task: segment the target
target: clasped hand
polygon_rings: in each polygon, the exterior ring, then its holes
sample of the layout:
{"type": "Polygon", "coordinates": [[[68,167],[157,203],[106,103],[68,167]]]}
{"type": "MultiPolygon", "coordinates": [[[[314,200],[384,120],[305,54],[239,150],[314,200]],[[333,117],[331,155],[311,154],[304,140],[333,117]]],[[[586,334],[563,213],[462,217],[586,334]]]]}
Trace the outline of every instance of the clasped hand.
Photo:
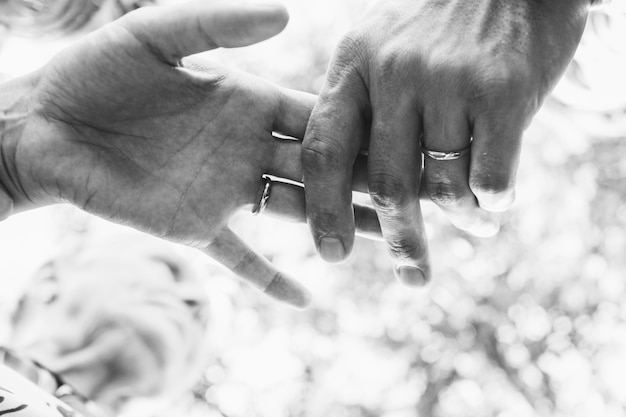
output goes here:
{"type": "Polygon", "coordinates": [[[426,236],[418,196],[424,193],[444,210],[454,224],[477,235],[487,236],[497,232],[499,225],[490,212],[505,210],[513,202],[515,176],[523,131],[570,61],[582,34],[590,0],[504,0],[383,0],[373,7],[363,21],[341,41],[330,64],[326,81],[311,117],[304,140],[302,157],[308,219],[317,248],[325,260],[336,261],[344,259],[352,250],[354,239],[354,221],[351,200],[352,166],[359,154],[368,154],[367,172],[369,189],[398,278],[408,284],[421,285],[431,278],[426,236]],[[423,159],[422,154],[427,149],[446,153],[470,149],[466,156],[452,160],[423,159]]]}
{"type": "Polygon", "coordinates": [[[397,275],[407,284],[422,284],[430,279],[427,245],[418,198],[421,190],[443,209],[457,226],[487,236],[498,228],[488,212],[504,209],[513,201],[513,186],[522,132],[570,60],[584,27],[584,0],[502,2],[497,0],[456,0],[448,2],[384,0],[339,44],[319,100],[311,95],[280,88],[258,78],[184,58],[212,48],[246,46],[279,33],[288,21],[284,8],[273,6],[233,6],[196,1],[180,6],[144,8],[130,14],[92,34],[60,54],[43,69],[5,85],[2,98],[5,116],[17,118],[18,135],[5,135],[0,144],[3,165],[0,174],[0,213],[7,212],[12,201],[18,210],[66,200],[90,212],[202,250],[268,294],[301,308],[310,302],[307,291],[254,252],[229,229],[228,221],[234,212],[258,202],[265,173],[306,184],[304,188],[282,183],[274,188],[267,212],[292,220],[309,221],[317,248],[327,261],[343,260],[353,247],[355,224],[368,234],[384,233],[397,275]],[[471,144],[471,156],[450,161],[422,160],[422,148],[446,152],[464,149],[471,144]],[[352,205],[354,190],[369,190],[376,210],[352,205]],[[305,141],[276,138],[275,132],[305,141]],[[6,94],[18,97],[7,105],[6,94]]]}

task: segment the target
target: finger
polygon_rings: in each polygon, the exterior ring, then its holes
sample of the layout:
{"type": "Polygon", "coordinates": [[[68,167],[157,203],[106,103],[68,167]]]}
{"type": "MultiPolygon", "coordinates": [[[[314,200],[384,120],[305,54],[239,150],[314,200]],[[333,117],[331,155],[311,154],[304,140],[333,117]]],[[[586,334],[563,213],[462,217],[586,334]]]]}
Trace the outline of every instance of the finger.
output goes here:
{"type": "Polygon", "coordinates": [[[358,154],[356,158],[353,168],[352,183],[352,187],[353,191],[364,193],[369,193],[368,174],[368,159],[366,155],[358,154]]]}
{"type": "Polygon", "coordinates": [[[421,135],[421,121],[415,108],[408,99],[387,96],[378,98],[373,97],[372,104],[374,109],[368,163],[370,195],[377,211],[381,226],[394,266],[395,275],[407,285],[424,285],[430,278],[430,270],[427,243],[418,195],[422,162],[419,143],[421,135]]]}
{"type": "Polygon", "coordinates": [[[326,261],[335,262],[345,259],[351,252],[354,242],[354,214],[351,203],[352,170],[356,156],[368,134],[367,130],[369,119],[369,100],[367,86],[367,73],[362,70],[368,46],[362,43],[358,35],[345,37],[338,47],[329,67],[324,86],[309,120],[303,143],[302,153],[303,177],[305,188],[307,217],[317,250],[326,261]]]}
{"type": "MultiPolygon", "coordinates": [[[[478,236],[491,236],[498,231],[499,225],[491,215],[479,207],[476,199],[469,186],[469,176],[470,154],[454,160],[436,160],[424,153],[424,178],[423,182],[429,197],[434,202],[443,210],[455,226],[478,236]]],[[[445,110],[433,109],[427,109],[424,118],[424,131],[423,144],[426,149],[442,152],[450,152],[465,149],[470,145],[470,129],[467,114],[459,108],[452,106],[446,106],[445,110]]]]}
{"type": "Polygon", "coordinates": [[[514,186],[520,151],[521,139],[524,127],[523,122],[523,117],[511,117],[507,118],[495,117],[480,117],[474,124],[471,162],[469,183],[472,191],[478,200],[480,207],[489,211],[496,212],[508,209],[514,201],[515,197],[514,186]]]}
{"type": "Polygon", "coordinates": [[[232,5],[225,2],[214,3],[199,0],[180,5],[142,8],[128,14],[118,21],[135,37],[171,65],[176,65],[183,57],[221,47],[231,48],[245,46],[259,42],[274,36],[283,30],[288,21],[288,15],[284,6],[273,4],[258,4],[232,5]]]}
{"type": "MultiPolygon", "coordinates": [[[[275,138],[273,159],[269,165],[265,167],[266,173],[274,176],[302,183],[302,165],[301,154],[302,146],[299,141],[291,139],[275,138]]],[[[357,155],[352,170],[352,191],[364,193],[368,193],[367,174],[367,157],[363,155],[357,155]]]]}
{"type": "Polygon", "coordinates": [[[304,138],[302,152],[303,176],[305,187],[307,216],[317,250],[326,261],[337,262],[346,258],[351,251],[354,243],[354,213],[352,207],[352,169],[364,132],[363,128],[364,122],[363,111],[344,89],[335,90],[327,87],[315,107],[304,138]]]}
{"type": "MultiPolygon", "coordinates": [[[[306,223],[305,206],[305,197],[303,185],[292,184],[278,181],[272,181],[271,196],[265,209],[264,214],[284,220],[300,223],[306,223]]],[[[382,236],[378,219],[375,211],[372,207],[359,206],[361,205],[353,205],[357,235],[370,239],[377,240],[381,240],[382,236]]]]}
{"type": "Polygon", "coordinates": [[[369,207],[356,204],[353,204],[355,220],[355,226],[356,234],[367,239],[372,240],[383,241],[381,226],[375,209],[369,207]]]}
{"type": "Polygon", "coordinates": [[[269,165],[265,167],[265,173],[278,177],[302,183],[302,174],[301,151],[302,147],[299,141],[291,139],[274,138],[274,148],[273,157],[269,165]]]}
{"type": "Polygon", "coordinates": [[[312,111],[317,100],[317,96],[309,93],[284,88],[280,88],[280,99],[279,110],[274,125],[274,131],[295,138],[301,139],[304,137],[307,125],[312,111]]]}
{"type": "Polygon", "coordinates": [[[308,307],[311,301],[311,296],[308,290],[299,283],[276,269],[270,262],[250,249],[243,241],[228,228],[224,228],[211,244],[203,250],[211,257],[222,264],[244,280],[248,282],[269,296],[297,308],[302,309],[308,307]]]}
{"type": "MultiPolygon", "coordinates": [[[[293,139],[288,139],[276,138],[276,143],[275,154],[272,163],[265,168],[267,173],[273,176],[288,179],[302,184],[301,142],[293,139]]],[[[363,154],[358,154],[353,166],[352,177],[352,191],[369,194],[368,173],[368,157],[363,154]]],[[[422,178],[419,193],[420,199],[431,200],[426,191],[425,178],[422,178]]]]}

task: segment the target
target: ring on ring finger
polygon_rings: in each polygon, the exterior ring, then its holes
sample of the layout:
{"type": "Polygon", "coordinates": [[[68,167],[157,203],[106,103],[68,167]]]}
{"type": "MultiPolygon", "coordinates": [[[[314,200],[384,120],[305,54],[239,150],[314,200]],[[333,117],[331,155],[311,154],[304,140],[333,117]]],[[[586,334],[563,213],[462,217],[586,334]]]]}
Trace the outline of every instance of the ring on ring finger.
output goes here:
{"type": "Polygon", "coordinates": [[[466,147],[460,150],[447,152],[428,149],[422,145],[422,153],[426,156],[434,160],[441,161],[447,161],[456,160],[465,157],[471,153],[471,144],[466,147]]]}

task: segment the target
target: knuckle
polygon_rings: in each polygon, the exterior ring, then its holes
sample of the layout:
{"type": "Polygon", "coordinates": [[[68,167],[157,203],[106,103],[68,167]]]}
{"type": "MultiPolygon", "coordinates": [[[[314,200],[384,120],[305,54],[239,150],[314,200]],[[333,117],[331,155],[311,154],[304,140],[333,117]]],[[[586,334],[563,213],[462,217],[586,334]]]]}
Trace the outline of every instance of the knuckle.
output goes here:
{"type": "Polygon", "coordinates": [[[396,48],[390,47],[382,49],[378,55],[377,60],[376,67],[377,71],[377,75],[384,77],[388,77],[394,75],[392,74],[397,73],[397,68],[402,65],[403,57],[403,53],[396,48]]]}
{"type": "Polygon", "coordinates": [[[390,86],[404,85],[405,82],[418,77],[415,76],[422,66],[423,59],[417,49],[405,47],[406,45],[391,44],[380,49],[376,57],[376,61],[373,68],[374,78],[381,86],[392,85],[390,86]]]}
{"type": "Polygon", "coordinates": [[[399,260],[412,260],[420,258],[423,251],[422,246],[417,242],[413,240],[406,238],[400,238],[388,240],[388,249],[390,254],[394,259],[399,260]]]}
{"type": "Polygon", "coordinates": [[[387,174],[370,175],[369,184],[369,190],[372,201],[376,207],[384,212],[396,212],[401,210],[408,204],[409,192],[409,187],[399,178],[395,176],[387,174]]]}
{"type": "Polygon", "coordinates": [[[314,134],[302,144],[302,159],[303,169],[306,174],[318,176],[324,173],[328,174],[337,172],[343,166],[343,148],[337,143],[314,134]]]}
{"type": "Polygon", "coordinates": [[[471,100],[475,103],[486,105],[492,105],[504,100],[511,105],[515,105],[519,103],[519,99],[529,95],[531,90],[530,86],[532,75],[528,64],[519,58],[502,57],[498,62],[494,63],[492,58],[489,66],[481,66],[474,75],[474,82],[471,91],[471,100]]]}
{"type": "Polygon", "coordinates": [[[368,38],[367,33],[358,29],[354,29],[345,35],[344,35],[337,46],[336,57],[354,58],[361,56],[365,52],[368,38]]]}
{"type": "Polygon", "coordinates": [[[360,72],[359,69],[368,62],[367,35],[357,30],[353,30],[341,39],[334,53],[329,72],[327,76],[331,84],[338,83],[343,77],[353,77],[360,72]]]}
{"type": "Polygon", "coordinates": [[[437,181],[438,182],[426,182],[426,192],[430,199],[438,205],[444,207],[454,207],[458,205],[467,198],[467,191],[465,187],[453,183],[437,181]]]}
{"type": "Polygon", "coordinates": [[[511,55],[505,55],[500,57],[498,62],[486,68],[483,74],[487,81],[490,81],[497,85],[514,86],[524,81],[528,78],[530,72],[527,63],[523,60],[511,55]]]}
{"type": "Polygon", "coordinates": [[[276,293],[280,292],[281,289],[285,282],[284,277],[278,272],[274,272],[271,278],[269,284],[262,291],[270,296],[276,293]]]}
{"type": "Polygon", "coordinates": [[[249,271],[251,266],[255,265],[259,259],[259,255],[255,253],[255,252],[251,250],[247,250],[237,261],[233,267],[231,268],[234,273],[240,275],[245,275],[247,271],[249,271]]]}

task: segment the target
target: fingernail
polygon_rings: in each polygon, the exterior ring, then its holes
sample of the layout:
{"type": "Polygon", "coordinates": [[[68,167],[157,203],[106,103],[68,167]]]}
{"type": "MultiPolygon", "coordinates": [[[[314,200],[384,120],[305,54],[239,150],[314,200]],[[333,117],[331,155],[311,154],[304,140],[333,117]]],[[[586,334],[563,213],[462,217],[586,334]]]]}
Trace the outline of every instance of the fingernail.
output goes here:
{"type": "Polygon", "coordinates": [[[423,270],[418,267],[405,265],[397,268],[396,270],[396,274],[398,278],[404,285],[411,286],[424,286],[427,282],[426,276],[423,270]]]}
{"type": "Polygon", "coordinates": [[[345,257],[345,249],[341,241],[335,238],[325,237],[320,240],[320,252],[323,259],[329,262],[337,262],[342,261],[345,257]]]}
{"type": "Polygon", "coordinates": [[[512,191],[508,193],[488,194],[480,195],[479,199],[479,203],[480,207],[488,211],[495,212],[500,212],[508,210],[515,201],[515,191],[512,191]]]}
{"type": "Polygon", "coordinates": [[[285,277],[282,275],[277,275],[264,291],[264,293],[273,298],[286,303],[295,308],[303,310],[309,307],[312,301],[312,295],[308,289],[298,282],[290,278],[285,277]]]}

